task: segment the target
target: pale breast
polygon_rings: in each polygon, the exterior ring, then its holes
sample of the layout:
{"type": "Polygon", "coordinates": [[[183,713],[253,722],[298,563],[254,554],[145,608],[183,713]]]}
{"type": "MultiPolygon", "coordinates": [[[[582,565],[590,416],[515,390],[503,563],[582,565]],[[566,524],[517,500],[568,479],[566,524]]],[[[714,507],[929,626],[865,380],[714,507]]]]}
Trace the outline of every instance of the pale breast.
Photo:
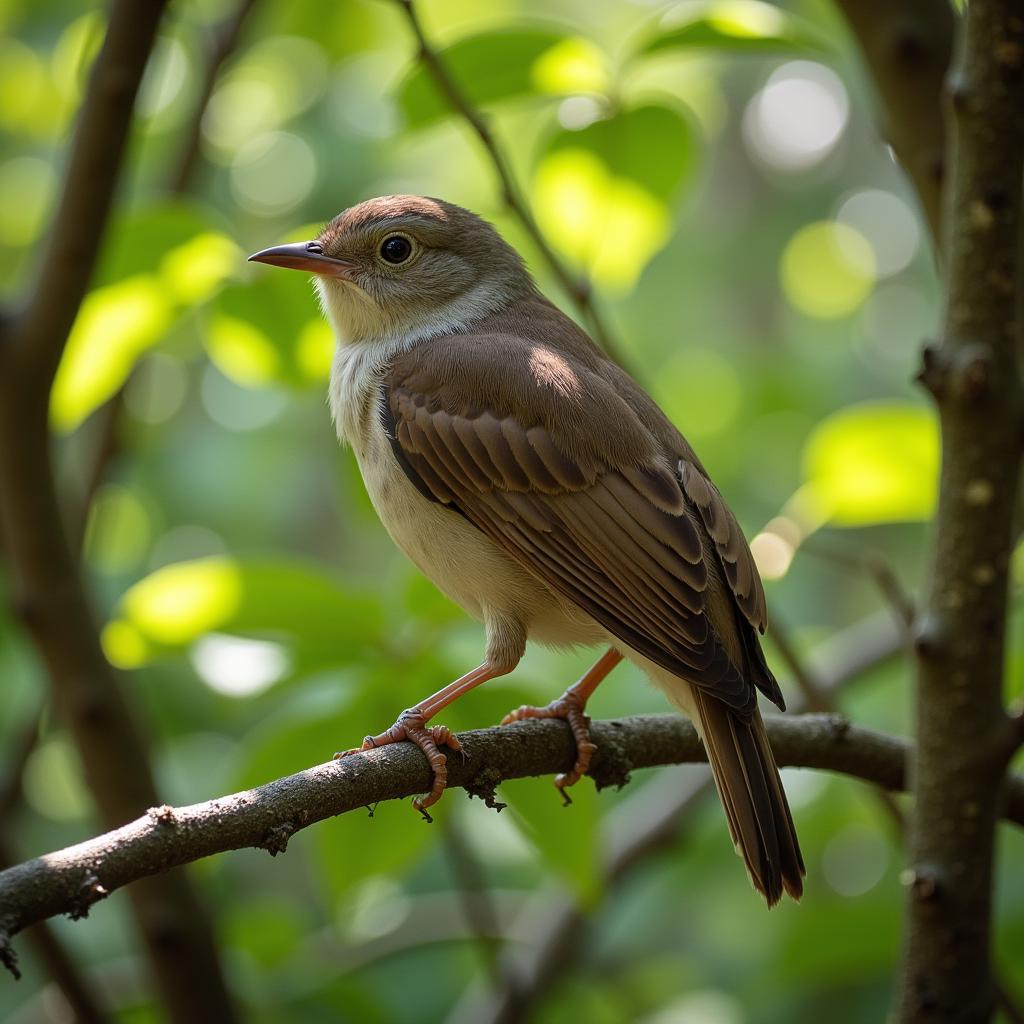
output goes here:
{"type": "Polygon", "coordinates": [[[495,615],[511,617],[522,623],[534,640],[554,645],[594,643],[602,640],[605,632],[584,614],[551,592],[539,579],[521,567],[484,534],[456,512],[424,497],[406,476],[394,454],[380,417],[379,401],[382,371],[364,354],[342,352],[332,371],[331,404],[338,430],[354,451],[367,491],[381,521],[397,546],[440,590],[478,620],[485,621],[495,615]]]}

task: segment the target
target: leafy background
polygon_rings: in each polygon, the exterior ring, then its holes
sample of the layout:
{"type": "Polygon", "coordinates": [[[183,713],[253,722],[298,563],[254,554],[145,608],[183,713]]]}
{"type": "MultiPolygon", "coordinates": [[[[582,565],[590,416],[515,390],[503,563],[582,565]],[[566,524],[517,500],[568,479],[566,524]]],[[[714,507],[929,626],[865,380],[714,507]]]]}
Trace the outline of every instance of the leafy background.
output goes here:
{"type": "MultiPolygon", "coordinates": [[[[89,511],[84,550],[110,661],[124,669],[145,721],[164,798],[190,804],[298,770],[390,723],[398,711],[479,661],[482,634],[393,551],[367,500],[351,455],[338,449],[323,399],[332,343],[305,278],[245,265],[247,251],[311,234],[339,209],[373,195],[402,191],[441,196],[480,211],[520,248],[548,292],[572,312],[518,222],[506,211],[477,143],[418,67],[401,10],[387,2],[258,4],[219,80],[202,124],[200,166],[185,196],[167,188],[198,89],[209,31],[232,11],[227,0],[191,0],[173,5],[143,89],[132,159],[98,274],[72,334],[51,400],[64,482],[81,490],[108,398],[119,395],[114,459],[89,511]]],[[[932,412],[911,382],[920,341],[938,328],[938,288],[930,241],[911,191],[876,130],[872,98],[851,40],[826,0],[663,4],[606,0],[431,0],[421,14],[456,75],[485,112],[550,242],[564,260],[592,277],[629,366],[691,439],[752,538],[774,613],[804,653],[857,622],[887,615],[870,575],[822,552],[881,556],[904,581],[916,583],[935,492],[937,441],[932,412]]],[[[889,818],[863,786],[806,772],[785,772],[809,868],[805,901],[767,913],[749,888],[714,800],[702,803],[673,842],[608,889],[600,869],[621,815],[657,801],[692,768],[640,774],[625,791],[596,793],[587,780],[564,811],[547,779],[507,784],[500,816],[460,792],[447,795],[431,828],[398,802],[322,824],[295,837],[284,859],[244,850],[193,869],[214,912],[230,984],[250,1020],[455,1020],[487,981],[498,943],[476,934],[466,907],[482,905],[509,945],[527,947],[554,900],[577,899],[588,917],[573,960],[530,1009],[529,1020],[711,1024],[829,1019],[841,1024],[883,1019],[899,940],[900,849],[889,818]]],[[[102,10],[71,0],[0,1],[0,266],[5,297],[23,289],[58,186],[68,129],[102,31],[102,10]]],[[[49,716],[27,769],[12,838],[23,857],[79,840],[95,829],[67,735],[49,716]]],[[[59,932],[127,1022],[158,1021],[122,897],[59,932]]],[[[584,669],[589,655],[536,649],[515,673],[460,701],[444,719],[458,730],[490,724],[520,702],[546,702],[584,669]]],[[[6,751],[40,705],[40,669],[22,636],[0,617],[0,738],[6,751]]],[[[1010,986],[1024,987],[1024,840],[1004,829],[998,896],[999,943],[1010,986]]],[[[905,731],[909,696],[907,666],[894,659],[849,686],[841,703],[860,722],[905,731]]],[[[26,954],[26,980],[0,983],[0,1018],[19,1022],[56,1019],[44,976],[26,954]]],[[[595,716],[664,710],[661,698],[626,666],[593,699],[595,716]]],[[[1024,650],[1016,619],[1009,658],[1018,669],[1024,650]]]]}

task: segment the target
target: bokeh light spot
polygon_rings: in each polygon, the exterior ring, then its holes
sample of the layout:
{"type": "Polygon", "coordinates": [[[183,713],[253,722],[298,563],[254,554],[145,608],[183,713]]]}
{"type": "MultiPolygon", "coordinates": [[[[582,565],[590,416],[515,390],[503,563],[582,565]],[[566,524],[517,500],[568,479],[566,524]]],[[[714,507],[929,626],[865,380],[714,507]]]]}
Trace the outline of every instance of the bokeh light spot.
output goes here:
{"type": "Polygon", "coordinates": [[[792,305],[806,315],[820,319],[837,319],[852,314],[862,305],[872,290],[875,279],[874,253],[867,240],[849,225],[828,221],[821,221],[805,226],[794,235],[783,252],[781,263],[781,283],[786,296],[792,305]]]}
{"type": "Polygon", "coordinates": [[[839,894],[851,898],[863,896],[881,881],[888,866],[890,856],[888,846],[877,830],[857,823],[846,827],[830,839],[822,852],[821,860],[822,872],[827,883],[839,894]]]}
{"type": "Polygon", "coordinates": [[[887,277],[898,273],[909,265],[919,248],[920,232],[916,216],[904,201],[892,193],[878,189],[869,189],[856,192],[845,199],[840,206],[836,216],[837,221],[850,226],[869,242],[873,250],[878,277],[887,277]]]}
{"type": "Polygon", "coordinates": [[[301,203],[310,193],[315,183],[317,172],[317,158],[312,148],[303,138],[288,132],[272,132],[255,137],[240,147],[231,167],[231,192],[240,205],[254,212],[265,215],[284,213],[301,203]]]}
{"type": "Polygon", "coordinates": [[[190,659],[197,673],[209,688],[224,695],[241,698],[256,695],[266,690],[285,675],[289,668],[290,661],[286,650],[279,644],[269,641],[211,633],[198,639],[191,648],[190,659]]]}
{"type": "Polygon", "coordinates": [[[798,61],[786,64],[772,74],[765,85],[751,100],[744,114],[743,133],[747,148],[756,159],[773,170],[792,173],[805,171],[817,165],[831,153],[841,138],[849,119],[849,99],[841,80],[828,67],[812,62],[798,61]]]}

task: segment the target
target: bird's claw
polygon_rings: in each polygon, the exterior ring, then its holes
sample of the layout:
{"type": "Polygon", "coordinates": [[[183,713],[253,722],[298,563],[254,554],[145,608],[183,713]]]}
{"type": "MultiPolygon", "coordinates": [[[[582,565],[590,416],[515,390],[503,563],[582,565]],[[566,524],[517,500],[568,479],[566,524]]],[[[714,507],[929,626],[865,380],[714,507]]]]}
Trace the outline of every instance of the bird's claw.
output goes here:
{"type": "Polygon", "coordinates": [[[524,705],[512,711],[503,717],[500,724],[504,725],[527,719],[563,718],[569,725],[576,743],[577,756],[573,768],[568,772],[557,775],[554,782],[561,795],[564,805],[568,806],[572,801],[567,789],[576,784],[588,770],[597,747],[592,740],[590,732],[591,719],[585,712],[585,704],[573,690],[568,690],[562,696],[543,707],[524,705]]]}
{"type": "Polygon", "coordinates": [[[466,756],[461,744],[449,727],[443,725],[427,726],[423,714],[415,709],[406,709],[388,730],[378,735],[365,737],[361,746],[334,754],[334,758],[338,759],[388,744],[406,741],[412,742],[422,750],[428,761],[433,773],[433,783],[430,791],[423,797],[415,797],[412,804],[428,823],[433,820],[426,809],[436,803],[441,797],[447,785],[447,756],[438,748],[445,746],[466,756]]]}

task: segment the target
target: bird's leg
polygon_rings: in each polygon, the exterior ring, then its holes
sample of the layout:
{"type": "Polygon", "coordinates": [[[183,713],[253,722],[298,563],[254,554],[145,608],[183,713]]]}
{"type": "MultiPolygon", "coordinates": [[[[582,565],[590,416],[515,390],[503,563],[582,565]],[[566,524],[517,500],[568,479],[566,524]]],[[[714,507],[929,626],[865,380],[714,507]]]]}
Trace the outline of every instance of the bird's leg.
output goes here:
{"type": "Polygon", "coordinates": [[[545,707],[522,706],[506,715],[501,721],[502,725],[529,718],[564,718],[572,730],[576,743],[577,757],[571,772],[559,774],[554,781],[566,805],[572,802],[566,789],[576,783],[588,770],[593,754],[597,748],[590,736],[590,718],[585,713],[585,705],[596,688],[622,660],[622,655],[614,649],[609,649],[578,681],[567,689],[563,695],[545,707]]]}
{"type": "Polygon", "coordinates": [[[389,729],[375,736],[367,736],[360,747],[335,754],[336,759],[384,745],[407,740],[415,744],[423,751],[433,771],[434,782],[430,791],[425,797],[414,799],[413,805],[428,821],[432,820],[426,809],[439,800],[447,784],[447,756],[438,749],[444,745],[457,752],[462,749],[456,737],[447,726],[427,726],[427,722],[442,709],[479,684],[507,673],[510,669],[496,667],[492,662],[487,661],[402,713],[389,729]]]}

